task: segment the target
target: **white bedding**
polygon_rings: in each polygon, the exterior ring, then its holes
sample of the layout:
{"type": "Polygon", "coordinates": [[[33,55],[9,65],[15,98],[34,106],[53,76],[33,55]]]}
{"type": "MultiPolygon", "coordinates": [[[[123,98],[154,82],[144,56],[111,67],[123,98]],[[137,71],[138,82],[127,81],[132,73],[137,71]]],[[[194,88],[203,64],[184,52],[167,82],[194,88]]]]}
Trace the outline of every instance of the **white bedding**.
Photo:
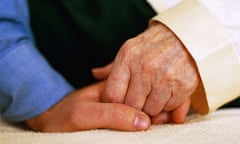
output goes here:
{"type": "Polygon", "coordinates": [[[160,125],[156,126],[152,126],[149,130],[141,132],[122,132],[102,129],[98,130],[93,130],[80,132],[68,133],[38,133],[27,129],[21,125],[12,125],[4,122],[0,120],[0,144],[92,144],[158,144],[223,144],[240,144],[240,109],[227,109],[223,110],[220,110],[209,115],[205,116],[196,115],[191,115],[187,117],[187,123],[179,125],[175,124],[160,125]]]}

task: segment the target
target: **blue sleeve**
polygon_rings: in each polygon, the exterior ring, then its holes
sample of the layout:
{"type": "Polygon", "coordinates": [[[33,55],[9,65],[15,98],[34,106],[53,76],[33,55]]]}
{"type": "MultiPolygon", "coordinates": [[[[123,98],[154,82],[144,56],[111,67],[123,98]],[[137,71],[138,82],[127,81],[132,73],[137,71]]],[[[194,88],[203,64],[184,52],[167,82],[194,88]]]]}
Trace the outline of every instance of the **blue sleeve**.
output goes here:
{"type": "Polygon", "coordinates": [[[31,33],[29,24],[28,7],[26,0],[1,0],[0,5],[0,115],[5,120],[14,122],[23,121],[38,115],[48,109],[62,99],[68,93],[73,90],[73,87],[59,74],[51,67],[38,51],[35,47],[31,33]]]}

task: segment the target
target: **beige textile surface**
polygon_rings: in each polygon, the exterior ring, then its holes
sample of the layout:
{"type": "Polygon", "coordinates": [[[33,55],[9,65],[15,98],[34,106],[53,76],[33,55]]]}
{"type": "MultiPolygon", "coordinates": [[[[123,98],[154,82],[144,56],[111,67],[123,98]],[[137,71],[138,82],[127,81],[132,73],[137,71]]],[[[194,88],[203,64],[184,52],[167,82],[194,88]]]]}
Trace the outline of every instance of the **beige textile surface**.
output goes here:
{"type": "Polygon", "coordinates": [[[39,133],[28,130],[18,126],[14,126],[6,123],[0,120],[0,144],[175,144],[173,143],[182,144],[240,144],[240,109],[226,109],[224,110],[220,110],[205,116],[201,116],[196,114],[188,116],[185,124],[180,125],[174,124],[160,125],[156,126],[152,126],[149,130],[141,132],[123,132],[108,130],[100,129],[102,130],[93,130],[80,132],[68,133],[39,133]]]}

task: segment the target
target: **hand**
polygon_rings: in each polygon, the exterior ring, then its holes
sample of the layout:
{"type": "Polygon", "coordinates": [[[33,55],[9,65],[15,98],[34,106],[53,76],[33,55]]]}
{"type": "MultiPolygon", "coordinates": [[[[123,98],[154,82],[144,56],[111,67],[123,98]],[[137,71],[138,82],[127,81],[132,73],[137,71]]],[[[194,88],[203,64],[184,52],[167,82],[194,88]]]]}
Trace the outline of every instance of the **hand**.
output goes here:
{"type": "Polygon", "coordinates": [[[190,106],[190,99],[189,99],[186,101],[181,105],[171,112],[168,112],[164,111],[157,115],[158,116],[153,116],[151,119],[151,123],[154,124],[162,124],[171,122],[179,124],[181,124],[185,122],[185,119],[189,110],[190,106]]]}
{"type": "Polygon", "coordinates": [[[101,98],[104,85],[104,81],[96,84],[89,86],[79,90],[74,91],[67,96],[61,101],[50,109],[36,117],[26,121],[27,125],[31,128],[37,131],[50,132],[59,132],[76,131],[92,129],[99,128],[106,128],[120,130],[131,131],[144,130],[148,128],[150,124],[150,120],[148,116],[144,113],[136,109],[122,104],[112,103],[101,103],[101,98]]]}
{"type": "MultiPolygon", "coordinates": [[[[154,124],[162,124],[171,122],[178,123],[184,123],[185,121],[185,119],[190,107],[190,99],[189,99],[186,101],[174,110],[172,112],[168,112],[164,111],[159,114],[155,116],[151,117],[151,123],[154,124]]],[[[98,68],[94,68],[92,71],[94,77],[99,80],[106,80],[108,76],[111,71],[112,67],[112,63],[108,65],[107,66],[98,68]]]]}
{"type": "Polygon", "coordinates": [[[109,74],[104,93],[103,100],[106,102],[114,102],[127,104],[141,110],[154,117],[158,116],[162,112],[172,112],[185,103],[188,103],[190,96],[195,90],[199,82],[199,78],[194,61],[182,44],[170,30],[160,23],[152,26],[146,31],[134,38],[127,41],[121,48],[112,65],[112,68],[109,74]]]}

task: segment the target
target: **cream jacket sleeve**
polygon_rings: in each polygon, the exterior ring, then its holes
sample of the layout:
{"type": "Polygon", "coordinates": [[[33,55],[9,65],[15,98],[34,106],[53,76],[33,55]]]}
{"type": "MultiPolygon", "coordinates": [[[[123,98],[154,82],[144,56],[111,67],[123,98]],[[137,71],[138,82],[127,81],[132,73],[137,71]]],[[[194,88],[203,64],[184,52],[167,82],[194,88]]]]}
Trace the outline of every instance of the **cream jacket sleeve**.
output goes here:
{"type": "Polygon", "coordinates": [[[196,63],[202,81],[202,85],[200,85],[204,91],[202,94],[200,89],[191,97],[192,101],[192,106],[194,110],[202,114],[206,114],[235,99],[240,96],[240,19],[240,0],[160,0],[147,0],[149,2],[158,14],[153,18],[151,22],[157,21],[161,22],[170,28],[182,42],[194,59],[196,63]]]}

